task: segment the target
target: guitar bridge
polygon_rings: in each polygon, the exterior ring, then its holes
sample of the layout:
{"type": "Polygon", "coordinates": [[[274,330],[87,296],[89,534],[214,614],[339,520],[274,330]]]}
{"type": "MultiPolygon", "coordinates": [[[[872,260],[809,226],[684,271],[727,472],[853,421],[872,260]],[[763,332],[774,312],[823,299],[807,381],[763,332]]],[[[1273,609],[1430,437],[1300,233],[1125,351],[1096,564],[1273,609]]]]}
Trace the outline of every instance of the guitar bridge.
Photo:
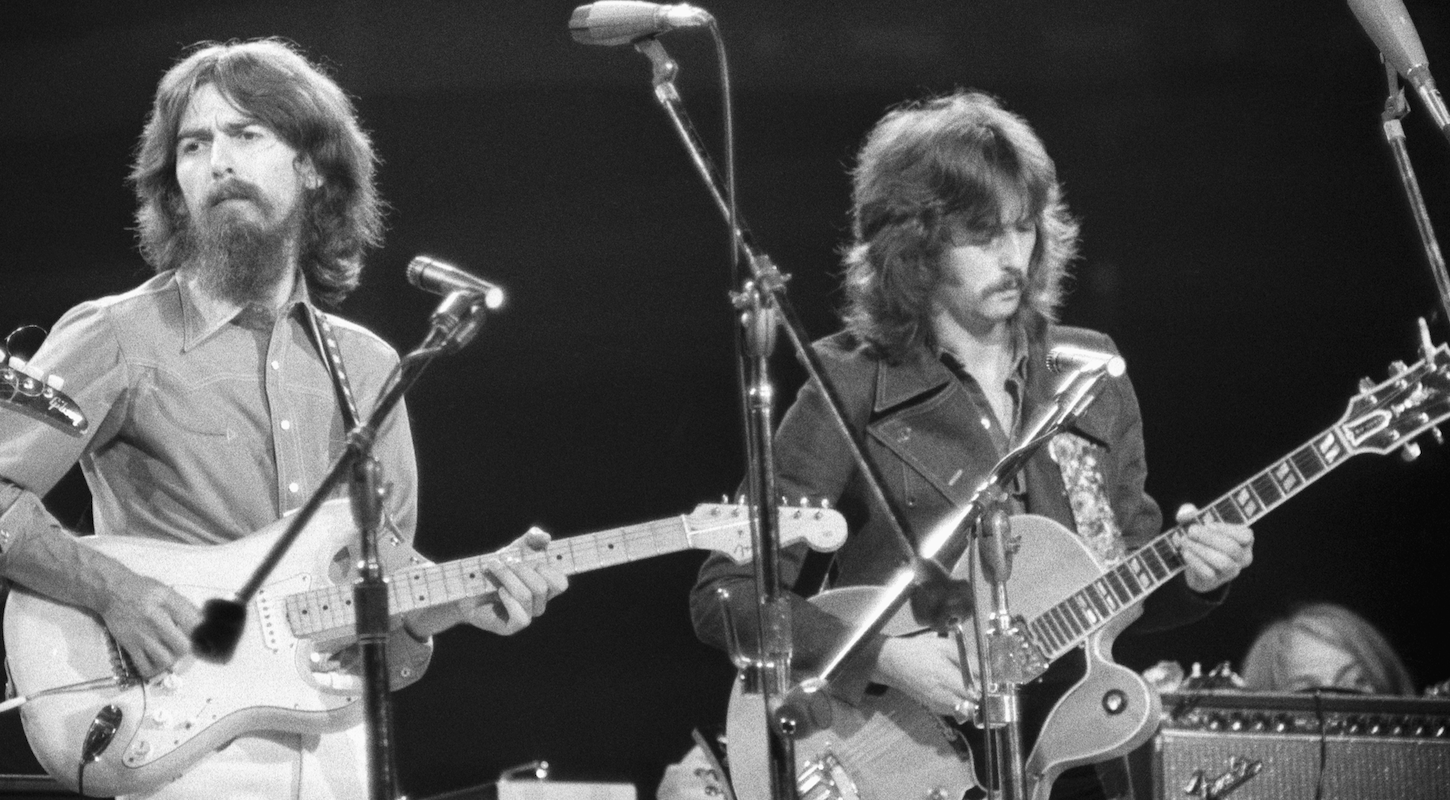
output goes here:
{"type": "Polygon", "coordinates": [[[109,631],[103,629],[107,646],[112,673],[121,687],[136,685],[142,682],[141,676],[130,656],[121,648],[109,631]]]}
{"type": "Polygon", "coordinates": [[[827,750],[820,757],[805,763],[798,775],[798,788],[800,800],[860,800],[859,792],[854,782],[834,753],[827,750]]]}
{"type": "Polygon", "coordinates": [[[1026,683],[1038,677],[1048,668],[1049,664],[1041,649],[1029,634],[1026,620],[1021,615],[1014,615],[1005,630],[988,632],[988,652],[992,662],[994,673],[1002,679],[1018,683],[1026,683]]]}

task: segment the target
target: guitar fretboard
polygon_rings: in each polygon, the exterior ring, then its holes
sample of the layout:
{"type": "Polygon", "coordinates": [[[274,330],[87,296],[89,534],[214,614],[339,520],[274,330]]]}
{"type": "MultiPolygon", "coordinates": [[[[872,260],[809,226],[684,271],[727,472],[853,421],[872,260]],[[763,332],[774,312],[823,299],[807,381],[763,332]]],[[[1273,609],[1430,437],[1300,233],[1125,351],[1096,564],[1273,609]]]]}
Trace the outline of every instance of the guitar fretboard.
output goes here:
{"type": "MultiPolygon", "coordinates": [[[[491,562],[512,560],[527,563],[549,562],[566,574],[580,573],[684,550],[692,547],[683,517],[656,521],[552,541],[542,553],[512,548],[450,562],[400,570],[389,576],[389,614],[396,615],[498,592],[498,587],[486,569],[491,562]]],[[[339,585],[293,594],[285,598],[286,615],[293,633],[299,637],[313,636],[339,628],[354,629],[355,623],[352,587],[339,585]]]]}
{"type": "MultiPolygon", "coordinates": [[[[1182,526],[1171,528],[1112,567],[1100,577],[1028,622],[1028,634],[1049,663],[1067,652],[1125,608],[1142,599],[1184,569],[1179,542],[1184,533],[1182,526]]],[[[1211,504],[1197,515],[1197,521],[1248,524],[1268,513],[1353,454],[1337,424],[1211,504]]]]}

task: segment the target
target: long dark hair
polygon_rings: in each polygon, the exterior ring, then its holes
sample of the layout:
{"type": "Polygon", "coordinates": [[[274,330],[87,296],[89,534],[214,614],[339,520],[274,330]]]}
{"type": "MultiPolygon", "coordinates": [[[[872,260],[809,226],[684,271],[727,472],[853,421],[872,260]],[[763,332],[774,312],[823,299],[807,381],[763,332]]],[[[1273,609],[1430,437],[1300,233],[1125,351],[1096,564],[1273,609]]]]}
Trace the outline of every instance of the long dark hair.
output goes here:
{"type": "Polygon", "coordinates": [[[943,279],[942,261],[956,227],[991,231],[1000,227],[1003,208],[1024,207],[1038,229],[1037,244],[1030,262],[1021,312],[1025,322],[1055,320],[1069,263],[1076,256],[1078,225],[1066,209],[1054,164],[1039,138],[1022,118],[1003,109],[995,99],[979,92],[961,92],[901,106],[888,113],[866,137],[853,174],[853,241],[844,252],[846,304],[841,316],[849,330],[893,361],[919,343],[930,340],[928,321],[932,295],[943,279]]]}
{"type": "Polygon", "coordinates": [[[373,184],[377,161],[369,137],[360,129],[352,102],[336,83],[289,44],[275,38],[223,44],[202,43],[162,77],[130,173],[139,205],[136,215],[139,244],[143,257],[157,272],[179,268],[187,253],[178,237],[188,212],[175,175],[177,135],[180,121],[194,93],[204,85],[212,85],[237,108],[258,119],[315,166],[323,184],[304,196],[299,262],[313,298],[331,305],[339,304],[358,284],[364,252],[381,244],[383,205],[373,184]]]}

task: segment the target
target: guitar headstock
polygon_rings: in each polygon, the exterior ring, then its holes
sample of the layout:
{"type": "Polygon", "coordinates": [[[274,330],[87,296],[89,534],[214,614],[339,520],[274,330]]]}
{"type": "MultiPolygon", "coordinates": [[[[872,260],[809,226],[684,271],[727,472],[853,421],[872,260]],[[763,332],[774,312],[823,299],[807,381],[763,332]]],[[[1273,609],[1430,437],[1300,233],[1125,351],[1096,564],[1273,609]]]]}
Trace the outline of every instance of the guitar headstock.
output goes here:
{"type": "MultiPolygon", "coordinates": [[[[690,540],[696,548],[714,550],[726,554],[738,563],[750,561],[753,553],[749,505],[741,504],[701,504],[684,518],[690,540]]],[[[828,552],[836,550],[845,542],[847,529],[844,517],[836,510],[822,506],[791,506],[782,504],[778,509],[779,535],[782,547],[804,540],[814,550],[828,552]]]]}
{"type": "Polygon", "coordinates": [[[1361,381],[1361,392],[1352,399],[1338,426],[1353,451],[1385,454],[1403,447],[1408,455],[1414,455],[1414,438],[1450,418],[1450,351],[1444,343],[1435,348],[1429,341],[1428,332],[1421,321],[1423,359],[1409,367],[1398,361],[1391,366],[1391,377],[1375,386],[1367,379],[1361,381]]]}
{"type": "Polygon", "coordinates": [[[79,437],[88,429],[88,422],[77,404],[61,391],[64,383],[60,376],[46,374],[33,368],[21,358],[9,355],[0,348],[0,407],[7,407],[48,424],[70,435],[79,437]]]}

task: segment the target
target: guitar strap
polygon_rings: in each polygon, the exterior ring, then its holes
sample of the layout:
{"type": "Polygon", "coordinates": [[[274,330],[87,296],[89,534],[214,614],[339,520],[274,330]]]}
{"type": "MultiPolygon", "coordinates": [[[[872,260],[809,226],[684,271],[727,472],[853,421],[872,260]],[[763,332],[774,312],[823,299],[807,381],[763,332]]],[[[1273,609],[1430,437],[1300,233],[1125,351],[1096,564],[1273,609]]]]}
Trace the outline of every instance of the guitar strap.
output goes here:
{"type": "Polygon", "coordinates": [[[326,315],[309,304],[303,303],[310,323],[309,328],[313,341],[332,380],[337,397],[345,428],[350,431],[357,426],[360,416],[352,390],[345,371],[336,337],[326,315]]]}
{"type": "MultiPolygon", "coordinates": [[[[310,323],[309,328],[313,341],[332,380],[346,431],[352,431],[360,423],[361,416],[343,364],[337,338],[325,314],[312,306],[304,303],[310,323]]],[[[382,512],[383,520],[379,530],[388,534],[397,543],[403,540],[392,514],[385,503],[382,512]]]]}
{"type": "Polygon", "coordinates": [[[1076,434],[1064,432],[1054,436],[1048,445],[1050,455],[1059,466],[1078,534],[1107,565],[1116,565],[1127,556],[1121,527],[1109,502],[1101,466],[1106,455],[1103,447],[1076,434]]]}

